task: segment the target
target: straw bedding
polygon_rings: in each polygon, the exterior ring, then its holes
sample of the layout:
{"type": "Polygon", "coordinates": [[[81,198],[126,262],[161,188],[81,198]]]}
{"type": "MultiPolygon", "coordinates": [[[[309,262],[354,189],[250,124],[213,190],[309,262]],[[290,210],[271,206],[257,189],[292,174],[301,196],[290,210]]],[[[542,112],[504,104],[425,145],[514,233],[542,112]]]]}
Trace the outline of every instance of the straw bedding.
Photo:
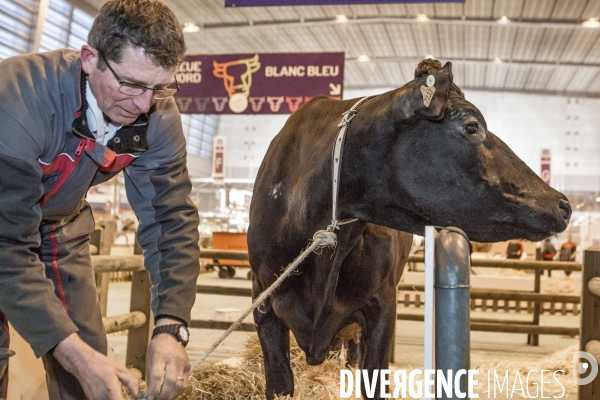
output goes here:
{"type": "MultiPolygon", "coordinates": [[[[201,364],[190,377],[190,385],[178,399],[183,400],[265,400],[265,383],[263,358],[257,335],[255,334],[249,337],[244,348],[239,355],[239,366],[233,366],[222,363],[217,364],[207,363],[201,364]]],[[[530,362],[516,361],[491,361],[479,366],[480,373],[475,377],[479,382],[475,389],[480,398],[494,398],[493,387],[488,388],[488,371],[491,371],[492,383],[495,370],[501,382],[506,371],[509,371],[508,387],[510,398],[522,398],[519,381],[514,384],[518,370],[523,389],[527,390],[526,376],[530,370],[564,370],[556,375],[556,381],[551,373],[545,375],[544,396],[555,396],[564,400],[571,398],[577,393],[577,387],[571,378],[571,368],[573,354],[578,350],[576,345],[530,362]],[[517,390],[512,392],[514,385],[517,390]]],[[[292,335],[291,340],[291,360],[295,384],[295,400],[340,400],[340,371],[344,364],[344,351],[332,353],[324,363],[318,366],[310,366],[306,363],[304,353],[300,350],[292,335]]],[[[531,373],[529,387],[532,397],[541,380],[540,373],[531,373]]],[[[134,399],[124,390],[125,399],[134,399]]],[[[292,399],[288,395],[277,400],[292,399]]],[[[397,369],[391,366],[392,373],[397,369]]],[[[407,399],[414,399],[408,395],[407,399]]],[[[499,396],[501,391],[497,388],[499,396]]]]}

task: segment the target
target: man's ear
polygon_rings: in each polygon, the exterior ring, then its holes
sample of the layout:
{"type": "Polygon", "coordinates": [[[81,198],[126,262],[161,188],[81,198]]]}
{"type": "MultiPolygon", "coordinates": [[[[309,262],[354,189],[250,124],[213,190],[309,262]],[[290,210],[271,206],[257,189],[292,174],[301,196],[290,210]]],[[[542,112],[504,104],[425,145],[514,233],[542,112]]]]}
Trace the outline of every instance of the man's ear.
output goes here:
{"type": "Polygon", "coordinates": [[[97,50],[88,44],[85,44],[81,46],[80,57],[82,65],[82,69],[85,73],[89,75],[93,70],[97,68],[98,59],[99,55],[97,50]]]}
{"type": "Polygon", "coordinates": [[[442,69],[430,69],[416,78],[406,86],[398,91],[397,99],[395,100],[397,111],[396,115],[399,115],[402,120],[409,120],[419,116],[428,119],[438,120],[443,118],[450,89],[452,85],[453,76],[451,63],[447,62],[442,69]]]}

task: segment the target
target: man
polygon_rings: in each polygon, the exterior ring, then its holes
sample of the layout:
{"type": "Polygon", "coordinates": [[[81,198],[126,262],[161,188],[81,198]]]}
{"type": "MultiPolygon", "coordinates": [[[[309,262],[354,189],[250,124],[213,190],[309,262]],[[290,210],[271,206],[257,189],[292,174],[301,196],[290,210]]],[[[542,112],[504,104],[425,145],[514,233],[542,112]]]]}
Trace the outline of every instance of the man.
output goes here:
{"type": "MultiPolygon", "coordinates": [[[[575,261],[577,247],[576,243],[572,241],[572,236],[568,235],[567,241],[562,244],[559,253],[559,261],[575,261]]],[[[569,277],[572,271],[565,271],[565,274],[569,277]]]]}
{"type": "MultiPolygon", "coordinates": [[[[175,73],[186,49],[180,25],[173,12],[157,0],[112,0],[102,7],[80,52],[63,50],[13,57],[0,63],[0,249],[0,328],[0,347],[7,347],[8,337],[6,318],[31,345],[36,355],[44,360],[50,399],[122,399],[120,382],[125,384],[135,397],[139,394],[138,381],[124,367],[106,357],[107,345],[95,289],[94,275],[89,254],[89,234],[94,228],[94,219],[84,198],[89,187],[108,180],[123,169],[128,198],[139,219],[138,241],[144,249],[145,264],[152,280],[152,308],[156,327],[147,352],[146,375],[149,399],[165,400],[177,397],[187,387],[190,365],[184,347],[187,343],[186,328],[195,298],[195,283],[199,271],[198,214],[189,197],[191,185],[187,174],[185,144],[179,113],[172,96],[178,88],[175,73]]],[[[6,374],[1,385],[6,392],[6,374]]]]}
{"type": "Polygon", "coordinates": [[[523,252],[524,248],[523,247],[522,241],[517,239],[518,240],[511,240],[508,245],[507,248],[507,259],[521,259],[523,252]]]}
{"type": "Polygon", "coordinates": [[[545,261],[551,261],[555,258],[556,250],[553,244],[551,243],[550,238],[547,238],[543,241],[541,251],[542,255],[542,259],[545,261]]]}
{"type": "Polygon", "coordinates": [[[560,261],[575,261],[577,247],[575,242],[572,241],[572,236],[568,235],[567,241],[562,244],[560,251],[560,261]]]}
{"type": "MultiPolygon", "coordinates": [[[[551,243],[550,238],[546,238],[543,242],[542,244],[541,251],[542,259],[545,261],[552,261],[554,258],[556,254],[556,250],[553,244],[551,243]]],[[[552,270],[548,269],[547,272],[548,272],[548,276],[551,277],[552,270]]]]}

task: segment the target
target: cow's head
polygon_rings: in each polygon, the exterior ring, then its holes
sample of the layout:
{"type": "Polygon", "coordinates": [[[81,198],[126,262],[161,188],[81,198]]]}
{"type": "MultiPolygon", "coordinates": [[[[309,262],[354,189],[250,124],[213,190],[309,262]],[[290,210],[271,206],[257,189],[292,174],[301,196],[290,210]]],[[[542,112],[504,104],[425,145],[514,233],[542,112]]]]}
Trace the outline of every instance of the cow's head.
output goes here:
{"type": "Polygon", "coordinates": [[[398,229],[421,233],[424,225],[457,226],[463,229],[471,239],[481,241],[498,241],[518,237],[537,241],[564,230],[571,215],[571,208],[566,197],[545,183],[497,137],[488,130],[484,117],[476,107],[466,100],[462,92],[452,81],[451,63],[447,63],[443,69],[438,61],[426,60],[419,64],[415,73],[415,79],[396,91],[390,92],[394,126],[369,128],[387,132],[384,136],[389,137],[374,154],[369,155],[377,166],[376,181],[372,182],[369,206],[351,213],[367,220],[398,229]],[[369,218],[366,214],[375,211],[369,218]]]}

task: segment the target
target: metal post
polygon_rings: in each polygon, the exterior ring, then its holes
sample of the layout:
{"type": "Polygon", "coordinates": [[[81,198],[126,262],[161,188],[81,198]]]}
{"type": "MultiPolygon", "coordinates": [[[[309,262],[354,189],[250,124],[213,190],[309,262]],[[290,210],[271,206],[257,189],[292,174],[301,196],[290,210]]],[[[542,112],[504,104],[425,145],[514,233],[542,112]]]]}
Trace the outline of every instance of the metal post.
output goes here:
{"type": "MultiPolygon", "coordinates": [[[[458,228],[450,227],[440,231],[436,239],[435,248],[436,267],[435,272],[435,354],[436,364],[435,369],[446,374],[448,370],[452,370],[452,380],[459,370],[468,371],[470,366],[470,254],[470,243],[464,232],[458,228]]],[[[461,377],[459,388],[461,393],[468,393],[468,386],[467,373],[461,377]]],[[[437,398],[444,400],[457,400],[457,387],[449,398],[443,390],[442,396],[437,398]]]]}
{"type": "Polygon", "coordinates": [[[437,232],[433,226],[425,226],[425,233],[424,259],[425,269],[425,279],[424,292],[425,296],[424,313],[424,369],[427,370],[435,369],[435,299],[434,295],[435,273],[435,241],[437,236],[437,232]]]}

